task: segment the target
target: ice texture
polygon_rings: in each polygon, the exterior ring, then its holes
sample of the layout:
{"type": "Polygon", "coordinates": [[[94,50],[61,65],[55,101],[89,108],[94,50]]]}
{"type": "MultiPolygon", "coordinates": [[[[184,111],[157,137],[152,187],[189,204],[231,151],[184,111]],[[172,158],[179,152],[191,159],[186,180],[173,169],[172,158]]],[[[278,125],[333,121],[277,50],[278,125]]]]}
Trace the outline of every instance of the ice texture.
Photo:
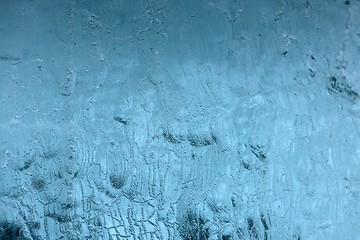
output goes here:
{"type": "Polygon", "coordinates": [[[79,0],[57,1],[1,0],[0,7],[0,239],[109,239],[258,240],[360,240],[360,4],[358,0],[342,1],[289,0],[277,1],[255,0],[79,0]]]}

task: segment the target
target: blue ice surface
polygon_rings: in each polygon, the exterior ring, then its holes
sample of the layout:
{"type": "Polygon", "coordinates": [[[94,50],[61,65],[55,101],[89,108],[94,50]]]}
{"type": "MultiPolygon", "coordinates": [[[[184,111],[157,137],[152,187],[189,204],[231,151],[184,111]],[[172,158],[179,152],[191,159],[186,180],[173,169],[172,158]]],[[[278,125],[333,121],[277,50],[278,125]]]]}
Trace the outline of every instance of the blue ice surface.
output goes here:
{"type": "Polygon", "coordinates": [[[254,239],[339,239],[350,240],[359,239],[360,145],[359,112],[360,76],[358,60],[360,56],[359,20],[360,6],[359,1],[244,1],[240,0],[154,1],[127,0],[107,1],[48,1],[38,2],[2,0],[0,7],[0,239],[219,239],[223,240],[254,239]]]}

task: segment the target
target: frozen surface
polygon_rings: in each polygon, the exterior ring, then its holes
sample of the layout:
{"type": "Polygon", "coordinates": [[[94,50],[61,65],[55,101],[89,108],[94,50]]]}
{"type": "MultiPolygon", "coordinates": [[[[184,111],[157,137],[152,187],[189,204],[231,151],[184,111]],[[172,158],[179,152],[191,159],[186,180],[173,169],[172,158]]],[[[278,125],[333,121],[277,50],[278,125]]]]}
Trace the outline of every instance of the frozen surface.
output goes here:
{"type": "Polygon", "coordinates": [[[281,1],[219,0],[118,0],[92,1],[88,0],[52,1],[0,0],[0,239],[200,239],[236,240],[241,239],[267,240],[272,239],[357,240],[360,234],[360,4],[358,0],[343,1],[287,0],[281,1]]]}

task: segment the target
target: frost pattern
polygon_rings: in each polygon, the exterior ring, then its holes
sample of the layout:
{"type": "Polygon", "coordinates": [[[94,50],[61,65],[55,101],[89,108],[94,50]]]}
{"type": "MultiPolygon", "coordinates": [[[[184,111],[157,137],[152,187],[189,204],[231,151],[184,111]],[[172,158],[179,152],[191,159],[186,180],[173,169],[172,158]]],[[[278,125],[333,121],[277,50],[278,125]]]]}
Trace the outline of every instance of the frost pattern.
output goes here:
{"type": "Polygon", "coordinates": [[[359,1],[242,1],[238,0],[160,1],[80,1],[36,2],[3,0],[0,10],[0,180],[0,239],[218,239],[225,240],[256,239],[359,239],[360,136],[359,132],[360,120],[358,60],[360,56],[359,16],[360,5],[359,1]]]}

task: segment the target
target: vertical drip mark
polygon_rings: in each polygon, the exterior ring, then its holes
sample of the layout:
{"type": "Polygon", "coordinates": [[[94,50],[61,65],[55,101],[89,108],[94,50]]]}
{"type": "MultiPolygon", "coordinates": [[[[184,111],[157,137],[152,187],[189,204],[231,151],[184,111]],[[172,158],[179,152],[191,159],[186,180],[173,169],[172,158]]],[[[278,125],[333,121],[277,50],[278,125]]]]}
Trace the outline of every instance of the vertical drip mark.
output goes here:
{"type": "Polygon", "coordinates": [[[76,204],[77,194],[82,194],[75,191],[74,179],[77,175],[77,167],[79,155],[77,150],[79,146],[77,136],[78,131],[74,131],[76,128],[76,124],[74,120],[74,112],[70,96],[72,95],[75,86],[76,74],[74,70],[73,50],[74,44],[74,28],[75,6],[75,1],[71,0],[66,5],[66,23],[67,31],[65,34],[66,39],[65,52],[65,63],[66,69],[65,78],[61,79],[60,88],[60,94],[64,97],[63,106],[63,118],[62,120],[65,132],[64,136],[66,137],[64,145],[65,149],[65,153],[59,163],[59,165],[64,167],[63,172],[64,179],[60,180],[63,182],[65,194],[59,199],[60,208],[69,218],[59,230],[61,234],[70,238],[71,234],[67,232],[73,227],[72,222],[77,221],[76,217],[75,208],[76,204]]]}
{"type": "Polygon", "coordinates": [[[268,240],[269,238],[268,234],[269,228],[269,224],[268,224],[266,219],[264,215],[265,214],[261,214],[261,222],[264,228],[264,240],[268,240]]]}
{"type": "Polygon", "coordinates": [[[66,22],[67,27],[68,31],[67,33],[68,41],[66,45],[65,52],[66,56],[65,56],[67,64],[67,68],[66,79],[63,80],[60,86],[61,90],[61,94],[64,96],[70,96],[72,93],[74,89],[76,77],[75,75],[73,57],[73,48],[76,43],[74,40],[74,23],[75,9],[75,5],[74,1],[70,1],[68,6],[67,7],[67,14],[68,18],[66,22]]]}
{"type": "Polygon", "coordinates": [[[257,230],[253,219],[249,218],[247,219],[248,231],[250,235],[251,239],[257,240],[259,239],[258,235],[259,235],[257,230]]]}
{"type": "Polygon", "coordinates": [[[67,69],[66,79],[62,82],[60,87],[61,89],[61,95],[65,96],[66,97],[70,96],[73,93],[76,80],[76,76],[75,72],[70,65],[67,69]]]}

